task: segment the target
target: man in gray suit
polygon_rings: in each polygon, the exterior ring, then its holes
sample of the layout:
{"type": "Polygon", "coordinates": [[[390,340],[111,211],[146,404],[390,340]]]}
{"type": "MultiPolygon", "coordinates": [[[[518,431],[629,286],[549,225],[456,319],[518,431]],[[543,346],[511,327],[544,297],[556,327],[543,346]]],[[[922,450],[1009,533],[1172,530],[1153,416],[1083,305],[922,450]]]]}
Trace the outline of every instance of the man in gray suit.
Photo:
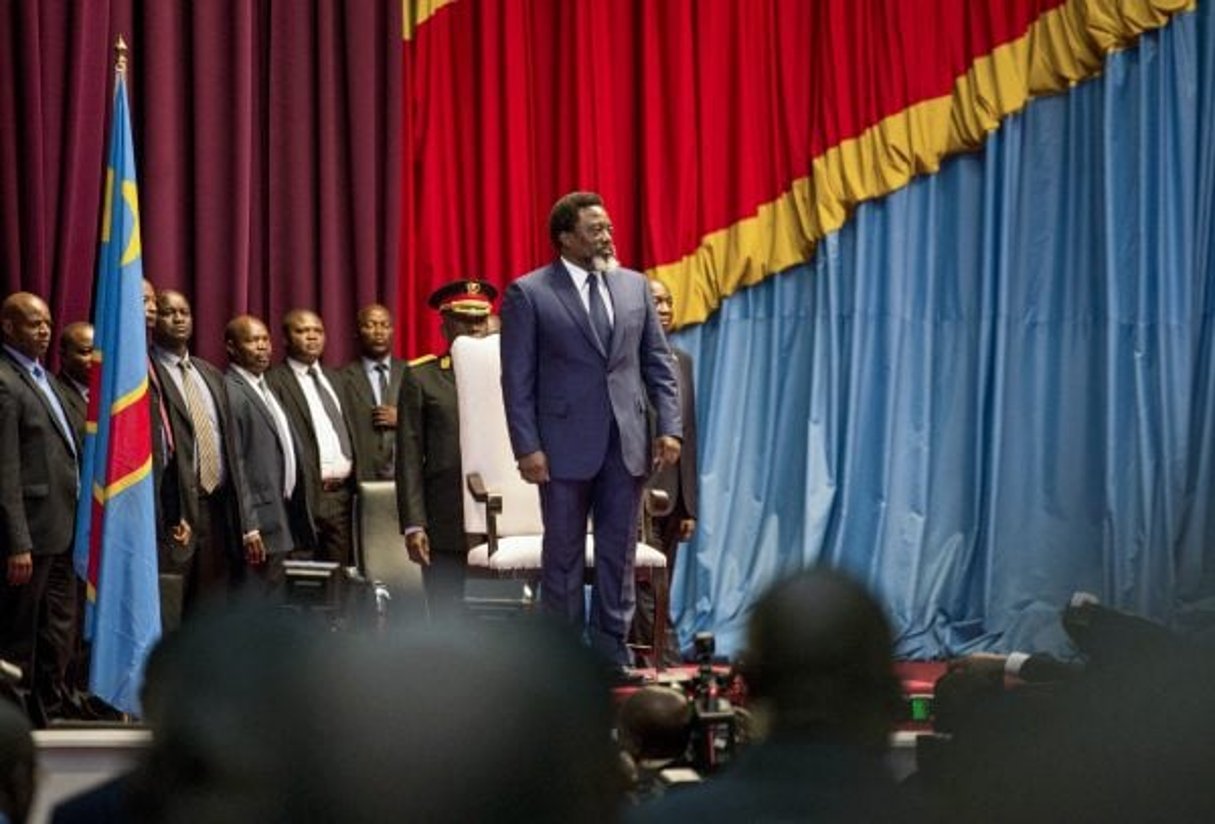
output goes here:
{"type": "Polygon", "coordinates": [[[51,337],[51,315],[45,303],[32,293],[20,292],[10,295],[0,306],[3,351],[0,355],[0,525],[0,552],[6,563],[0,586],[0,657],[19,665],[24,671],[23,687],[29,696],[27,709],[35,723],[44,723],[47,715],[56,715],[66,690],[66,673],[74,641],[76,601],[61,588],[48,587],[51,578],[70,579],[81,444],[69,420],[65,404],[43,362],[51,337]]]}
{"type": "Polygon", "coordinates": [[[540,485],[543,525],[541,607],[578,625],[582,623],[585,539],[588,514],[593,517],[596,568],[589,626],[593,645],[622,671],[631,661],[624,641],[634,604],[633,578],[639,506],[644,478],[652,466],[672,465],[679,457],[681,428],[674,363],[658,320],[645,276],[617,266],[610,219],[598,194],[577,191],[560,198],[550,212],[549,234],[558,258],[508,286],[502,308],[502,384],[511,444],[524,480],[540,485]],[[647,421],[647,400],[656,412],[657,431],[652,446],[647,421]]]}
{"type": "Polygon", "coordinates": [[[246,570],[259,578],[273,591],[283,581],[283,559],[307,553],[313,541],[311,520],[308,513],[296,438],[281,404],[265,382],[264,374],[271,362],[272,346],[268,329],[261,320],[249,314],[232,319],[225,329],[225,344],[231,365],[225,374],[231,410],[237,459],[242,463],[249,496],[250,530],[257,532],[261,541],[245,543],[246,570]]]}

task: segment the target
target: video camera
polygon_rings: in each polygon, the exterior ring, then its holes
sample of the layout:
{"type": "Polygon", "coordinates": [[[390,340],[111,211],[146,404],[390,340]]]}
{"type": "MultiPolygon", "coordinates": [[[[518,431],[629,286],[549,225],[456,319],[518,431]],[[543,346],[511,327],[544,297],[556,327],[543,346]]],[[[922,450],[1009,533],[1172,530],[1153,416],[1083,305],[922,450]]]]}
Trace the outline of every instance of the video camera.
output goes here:
{"type": "Polygon", "coordinates": [[[734,705],[725,694],[736,678],[733,670],[720,674],[715,668],[715,638],[712,632],[704,631],[694,635],[694,654],[698,667],[696,676],[690,684],[690,698],[693,708],[690,760],[692,767],[701,773],[711,773],[733,759],[740,744],[740,715],[743,711],[734,705]]]}

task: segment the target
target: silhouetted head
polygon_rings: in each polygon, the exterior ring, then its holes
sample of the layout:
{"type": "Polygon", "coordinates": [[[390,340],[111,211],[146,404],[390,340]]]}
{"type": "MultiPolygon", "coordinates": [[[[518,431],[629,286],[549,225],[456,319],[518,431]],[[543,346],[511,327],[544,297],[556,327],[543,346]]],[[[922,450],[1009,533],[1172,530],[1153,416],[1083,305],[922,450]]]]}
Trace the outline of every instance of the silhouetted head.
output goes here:
{"type": "Polygon", "coordinates": [[[6,815],[14,824],[20,824],[25,821],[32,803],[36,781],[36,767],[35,752],[29,720],[17,706],[5,700],[0,700],[0,814],[6,815]]]}
{"type": "Polygon", "coordinates": [[[565,627],[550,626],[537,619],[499,624],[477,623],[406,629],[393,636],[362,639],[346,648],[333,710],[321,717],[323,745],[311,766],[300,762],[291,796],[300,799],[315,820],[464,822],[591,822],[616,820],[622,786],[615,749],[610,740],[612,716],[609,694],[598,662],[565,627]]]}
{"type": "Polygon", "coordinates": [[[619,712],[617,729],[620,746],[637,762],[670,762],[683,757],[688,750],[693,718],[692,704],[682,692],[669,687],[647,686],[633,693],[622,705],[619,712]]]}
{"type": "Polygon", "coordinates": [[[818,567],[778,582],[761,597],[750,616],[744,674],[751,692],[771,713],[774,728],[819,733],[829,738],[885,748],[888,734],[896,716],[901,693],[893,668],[891,632],[881,606],[863,587],[839,572],[818,567]]]}

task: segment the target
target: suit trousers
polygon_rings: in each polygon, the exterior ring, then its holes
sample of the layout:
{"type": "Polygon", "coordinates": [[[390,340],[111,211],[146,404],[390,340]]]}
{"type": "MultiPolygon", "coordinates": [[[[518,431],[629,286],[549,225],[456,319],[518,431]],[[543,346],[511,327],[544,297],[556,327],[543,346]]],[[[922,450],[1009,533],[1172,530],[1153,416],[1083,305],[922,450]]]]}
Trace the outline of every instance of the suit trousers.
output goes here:
{"type": "Polygon", "coordinates": [[[185,571],[184,594],[185,610],[187,614],[197,606],[200,599],[219,601],[227,600],[235,568],[244,563],[232,557],[236,549],[231,545],[232,529],[224,495],[218,492],[210,495],[200,495],[198,503],[198,523],[193,526],[195,550],[185,571]]]}
{"type": "Polygon", "coordinates": [[[467,566],[467,556],[459,553],[437,552],[432,549],[429,565],[423,567],[423,579],[428,613],[432,621],[448,621],[457,620],[464,615],[464,594],[467,566]]]}
{"type": "Polygon", "coordinates": [[[33,568],[30,580],[22,586],[9,586],[5,575],[0,577],[0,656],[23,669],[22,689],[27,695],[27,710],[36,724],[44,721],[47,712],[55,713],[66,689],[63,677],[75,632],[75,604],[58,603],[66,592],[62,586],[51,586],[51,581],[74,580],[71,551],[32,557],[33,568]]]}
{"type": "Polygon", "coordinates": [[[320,491],[318,509],[314,516],[317,536],[317,545],[314,560],[337,562],[344,568],[353,564],[352,507],[352,495],[350,484],[346,483],[337,489],[320,491]]]}
{"type": "Polygon", "coordinates": [[[604,461],[595,476],[585,480],[553,479],[539,487],[544,527],[540,601],[542,609],[581,627],[585,622],[592,647],[615,665],[626,666],[632,662],[625,641],[634,606],[634,567],[638,529],[638,513],[644,478],[630,474],[624,464],[618,430],[613,422],[604,461]],[[589,621],[585,615],[584,599],[585,565],[585,544],[588,514],[593,520],[595,561],[589,621]]]}

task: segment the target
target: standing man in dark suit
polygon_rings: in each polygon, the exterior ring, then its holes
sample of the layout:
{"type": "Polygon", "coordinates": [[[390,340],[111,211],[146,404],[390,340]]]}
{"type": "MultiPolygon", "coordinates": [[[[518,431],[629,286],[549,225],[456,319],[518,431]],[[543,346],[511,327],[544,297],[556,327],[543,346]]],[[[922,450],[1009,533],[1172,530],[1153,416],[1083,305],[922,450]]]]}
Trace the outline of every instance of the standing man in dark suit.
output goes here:
{"type": "Polygon", "coordinates": [[[74,643],[76,604],[68,589],[48,586],[51,579],[73,580],[72,556],[81,444],[69,420],[66,405],[42,362],[51,340],[51,315],[44,301],[31,293],[20,292],[10,295],[0,306],[3,351],[0,355],[0,524],[3,528],[1,549],[6,563],[0,587],[0,657],[22,667],[28,712],[37,725],[59,712],[66,690],[66,674],[74,643]]]}
{"type": "MultiPolygon", "coordinates": [[[[77,440],[83,443],[86,425],[94,340],[94,327],[87,322],[77,321],[63,327],[59,339],[60,369],[56,377],[56,385],[77,440]]],[[[82,622],[86,598],[84,585],[72,569],[62,570],[56,569],[47,586],[62,594],[48,599],[48,607],[71,600],[75,608],[71,615],[58,616],[57,620],[74,623],[73,644],[67,681],[72,688],[72,695],[65,696],[64,709],[71,713],[87,716],[89,711],[80,705],[85,701],[80,692],[88,689],[89,647],[83,640],[82,622]]]]}
{"type": "Polygon", "coordinates": [[[634,604],[633,572],[642,484],[651,467],[673,464],[679,458],[681,431],[677,385],[671,354],[658,321],[645,276],[617,266],[610,219],[598,194],[577,191],[560,198],[550,212],[549,233],[558,259],[509,285],[502,308],[502,383],[511,442],[522,477],[539,485],[544,525],[542,552],[541,603],[543,608],[580,626],[583,618],[584,549],[588,514],[594,519],[595,577],[589,623],[592,643],[622,671],[630,662],[625,639],[634,604]],[[647,422],[647,402],[655,411],[657,428],[652,451],[647,422]]]}
{"type": "Polygon", "coordinates": [[[357,317],[357,330],[361,356],[340,371],[345,384],[345,409],[353,440],[357,481],[392,480],[395,474],[394,461],[398,412],[396,402],[406,365],[404,361],[392,356],[393,322],[389,310],[381,304],[372,304],[360,310],[357,317]]]}
{"type": "MultiPolygon", "coordinates": [[[[422,565],[429,612],[433,617],[448,617],[459,614],[463,600],[468,544],[464,531],[462,466],[459,436],[459,418],[455,380],[449,354],[439,357],[429,355],[412,362],[402,382],[398,405],[400,420],[397,437],[396,489],[401,528],[411,560],[422,565]]],[[[442,314],[442,331],[449,346],[460,335],[483,336],[496,290],[488,281],[459,280],[439,288],[429,297],[429,306],[442,314]]]]}
{"type": "Polygon", "coordinates": [[[93,325],[78,320],[65,326],[61,332],[59,342],[60,371],[57,376],[61,396],[67,405],[74,427],[82,434],[86,422],[94,333],[93,325]]]}
{"type": "MultiPolygon", "coordinates": [[[[666,492],[670,508],[663,513],[651,515],[651,539],[667,557],[667,569],[673,572],[680,543],[691,539],[696,526],[698,493],[697,434],[692,360],[688,353],[675,347],[670,347],[675,358],[683,434],[681,455],[675,465],[662,468],[653,474],[648,483],[649,488],[666,492]]],[[[634,641],[641,644],[652,644],[653,636],[655,600],[651,582],[638,581],[637,604],[631,634],[634,641]]],[[[665,284],[655,279],[650,281],[650,290],[664,335],[670,333],[673,320],[673,299],[665,284]]],[[[666,664],[678,664],[681,658],[674,633],[667,633],[667,649],[663,652],[666,664]]]]}
{"type": "Polygon", "coordinates": [[[166,521],[164,533],[181,535],[187,529],[190,539],[181,552],[171,552],[166,567],[184,575],[184,605],[188,611],[201,595],[225,594],[243,564],[243,556],[260,548],[260,537],[256,531],[247,530],[249,498],[235,444],[233,424],[224,375],[211,364],[190,354],[188,348],[193,332],[192,310],[185,296],[171,289],[157,292],[157,312],[151,358],[167,415],[174,452],[160,485],[161,517],[166,521]]]}
{"type": "Polygon", "coordinates": [[[279,401],[265,381],[264,374],[270,365],[272,346],[268,330],[261,320],[248,314],[230,320],[225,331],[225,342],[231,365],[226,374],[237,454],[243,466],[250,497],[248,530],[258,532],[260,544],[246,543],[245,561],[249,572],[261,579],[271,591],[283,581],[283,559],[309,553],[313,539],[311,521],[307,510],[298,449],[289,421],[279,401]]]}
{"type": "Polygon", "coordinates": [[[265,376],[278,397],[298,437],[307,503],[316,528],[315,560],[337,562],[345,567],[353,563],[352,509],[355,457],[350,429],[341,404],[340,376],[320,363],[325,343],[324,326],[319,316],[310,310],[297,309],[289,311],[282,321],[287,353],[285,361],[271,368],[265,376]]]}

